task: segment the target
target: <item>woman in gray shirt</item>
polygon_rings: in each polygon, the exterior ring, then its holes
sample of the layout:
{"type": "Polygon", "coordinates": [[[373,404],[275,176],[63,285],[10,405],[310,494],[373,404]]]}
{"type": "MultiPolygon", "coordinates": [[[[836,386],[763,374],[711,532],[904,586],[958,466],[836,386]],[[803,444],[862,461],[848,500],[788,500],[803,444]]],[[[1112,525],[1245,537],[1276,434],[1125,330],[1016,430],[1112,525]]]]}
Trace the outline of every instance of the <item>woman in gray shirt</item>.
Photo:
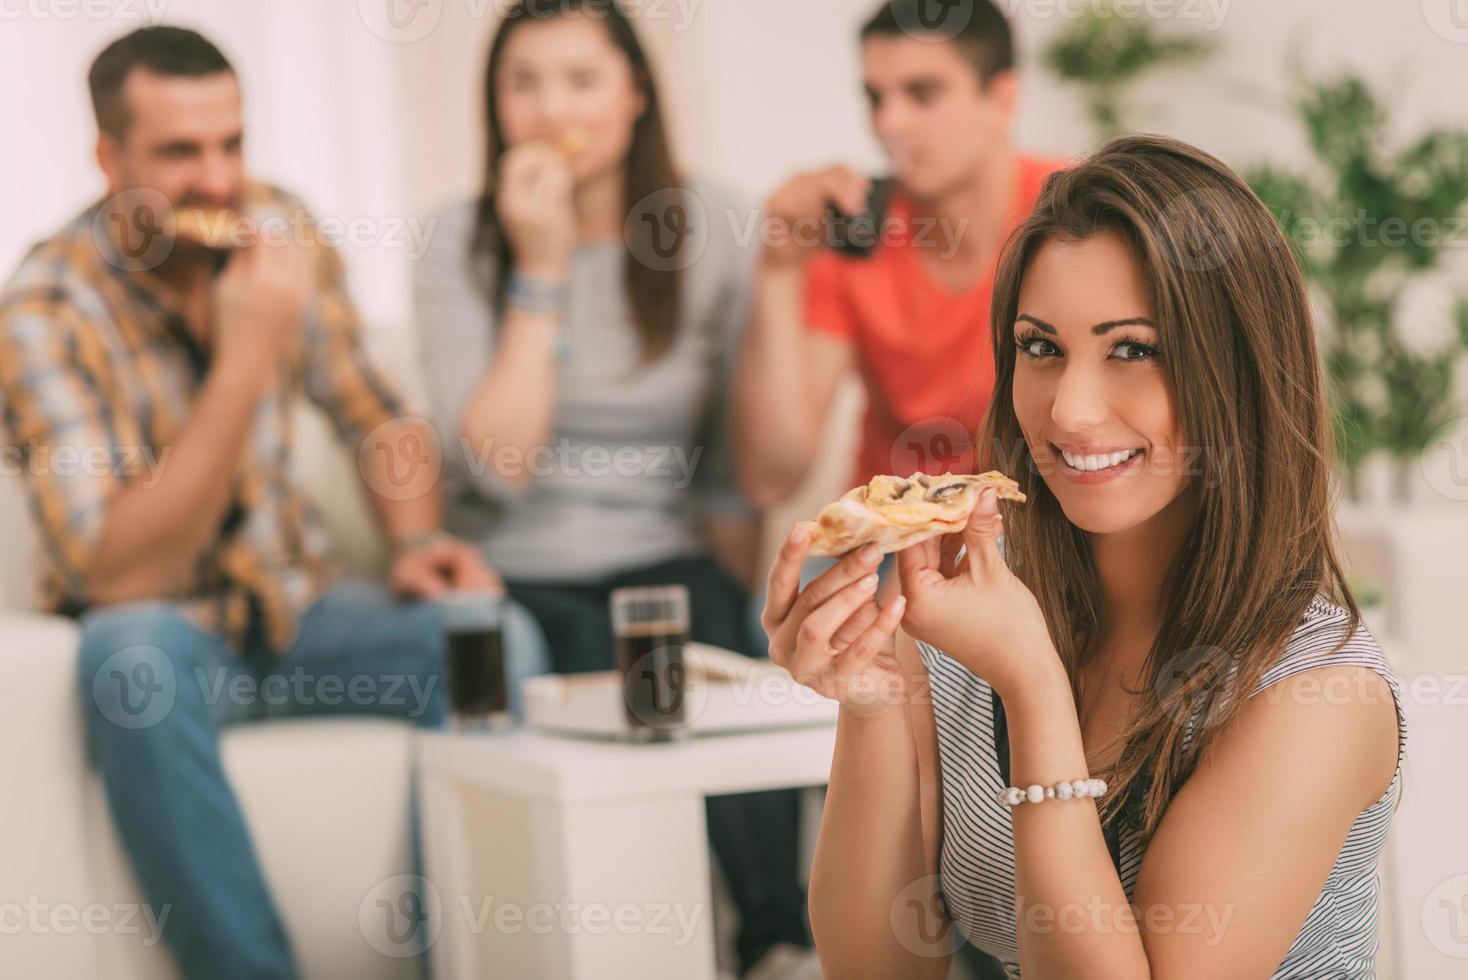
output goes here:
{"type": "MultiPolygon", "coordinates": [[[[747,310],[755,248],[740,236],[752,214],[713,186],[680,182],[672,164],[650,71],[629,22],[615,5],[572,2],[512,7],[491,48],[487,79],[490,162],[483,196],[442,213],[414,278],[417,316],[449,482],[447,526],[481,544],[513,596],[540,621],[558,672],[606,669],[614,662],[607,596],[616,587],[638,584],[682,584],[689,589],[693,639],[749,653],[747,591],[709,554],[709,522],[755,516],[733,487],[724,409],[731,365],[747,310]]],[[[808,937],[796,867],[797,799],[793,791],[711,799],[710,834],[741,912],[740,966],[773,978],[803,959],[808,937]]]]}

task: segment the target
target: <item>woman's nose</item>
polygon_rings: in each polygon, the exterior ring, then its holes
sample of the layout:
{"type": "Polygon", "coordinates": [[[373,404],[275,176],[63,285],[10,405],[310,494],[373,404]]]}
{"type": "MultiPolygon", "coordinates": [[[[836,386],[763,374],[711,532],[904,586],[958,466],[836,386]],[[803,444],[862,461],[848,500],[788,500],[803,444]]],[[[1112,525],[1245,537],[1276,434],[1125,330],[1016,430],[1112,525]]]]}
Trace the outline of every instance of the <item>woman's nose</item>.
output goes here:
{"type": "Polygon", "coordinates": [[[1104,384],[1097,372],[1081,367],[1067,367],[1061,374],[1054,395],[1051,413],[1052,421],[1061,431],[1079,433],[1098,427],[1106,420],[1109,411],[1106,401],[1104,384]]]}

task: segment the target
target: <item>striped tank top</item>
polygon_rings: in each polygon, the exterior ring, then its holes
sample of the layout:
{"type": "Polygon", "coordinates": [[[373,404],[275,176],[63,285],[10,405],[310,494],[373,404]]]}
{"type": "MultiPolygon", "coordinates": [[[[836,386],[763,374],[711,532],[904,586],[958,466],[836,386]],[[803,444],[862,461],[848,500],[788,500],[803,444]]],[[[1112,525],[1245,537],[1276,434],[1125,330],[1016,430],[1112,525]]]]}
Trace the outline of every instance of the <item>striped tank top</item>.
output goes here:
{"type": "MultiPolygon", "coordinates": [[[[1014,850],[1009,808],[996,800],[996,793],[1008,783],[1008,749],[1001,702],[986,682],[939,650],[921,642],[917,644],[929,675],[938,741],[942,788],[943,832],[940,855],[940,876],[945,904],[964,938],[1001,961],[1009,978],[1020,978],[1016,912],[1014,906],[1014,850]]],[[[1406,733],[1401,686],[1376,642],[1363,625],[1333,657],[1331,653],[1345,635],[1349,613],[1322,595],[1312,600],[1281,656],[1262,677],[1253,695],[1298,672],[1329,665],[1356,665],[1376,671],[1388,681],[1397,706],[1399,746],[1396,774],[1386,792],[1355,819],[1342,849],[1302,928],[1273,976],[1274,980],[1352,980],[1375,977],[1380,887],[1377,865],[1400,794],[1406,733]]],[[[1130,901],[1145,850],[1136,832],[1119,829],[1108,840],[1127,897],[1130,901]]],[[[1193,723],[1190,719],[1184,745],[1191,739],[1193,723]]]]}

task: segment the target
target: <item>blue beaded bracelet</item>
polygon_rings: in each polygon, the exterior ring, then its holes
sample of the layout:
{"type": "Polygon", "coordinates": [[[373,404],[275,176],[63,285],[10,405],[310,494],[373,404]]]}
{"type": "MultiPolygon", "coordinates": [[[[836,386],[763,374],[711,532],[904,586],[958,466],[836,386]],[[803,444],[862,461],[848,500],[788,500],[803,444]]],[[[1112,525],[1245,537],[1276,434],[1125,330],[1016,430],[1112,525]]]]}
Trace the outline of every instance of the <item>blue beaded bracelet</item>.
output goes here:
{"type": "Polygon", "coordinates": [[[556,360],[564,360],[569,353],[570,345],[564,323],[565,314],[569,305],[570,293],[569,286],[563,281],[542,279],[523,275],[517,272],[512,272],[506,284],[506,301],[508,306],[526,313],[553,317],[558,322],[553,348],[556,360]]]}

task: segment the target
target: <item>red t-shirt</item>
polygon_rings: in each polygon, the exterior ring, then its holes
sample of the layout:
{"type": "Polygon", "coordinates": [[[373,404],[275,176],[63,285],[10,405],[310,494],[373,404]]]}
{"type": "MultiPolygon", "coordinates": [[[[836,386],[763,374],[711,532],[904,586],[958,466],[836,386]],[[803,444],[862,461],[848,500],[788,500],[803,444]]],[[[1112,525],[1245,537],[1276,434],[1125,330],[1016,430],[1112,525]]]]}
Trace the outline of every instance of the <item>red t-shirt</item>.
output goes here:
{"type": "MultiPolygon", "coordinates": [[[[948,241],[936,222],[911,221],[912,203],[899,193],[893,196],[881,244],[865,260],[826,251],[811,260],[806,272],[804,313],[808,326],[853,342],[868,398],[852,485],[866,484],[876,474],[972,472],[975,434],[995,386],[989,318],[998,255],[970,287],[957,293],[932,278],[922,264],[919,248],[944,248],[948,241]]],[[[1056,161],[1021,156],[1018,160],[1014,204],[1003,237],[1030,214],[1046,176],[1065,165],[1056,161]]]]}

